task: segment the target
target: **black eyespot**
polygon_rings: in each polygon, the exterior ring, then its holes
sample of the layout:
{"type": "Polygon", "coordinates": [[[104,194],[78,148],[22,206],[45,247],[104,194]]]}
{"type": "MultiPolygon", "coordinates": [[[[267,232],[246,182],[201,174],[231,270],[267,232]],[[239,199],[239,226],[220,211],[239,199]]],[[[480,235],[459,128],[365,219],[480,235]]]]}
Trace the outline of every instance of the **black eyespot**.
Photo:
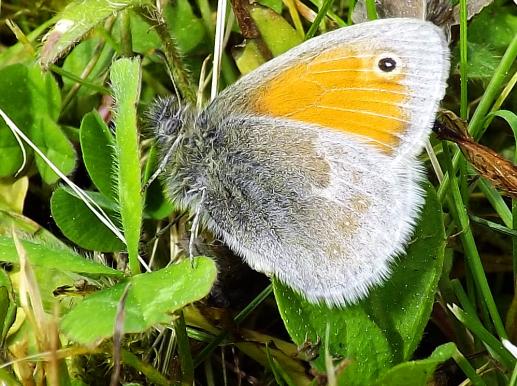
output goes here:
{"type": "Polygon", "coordinates": [[[396,69],[397,64],[396,60],[390,57],[385,57],[380,59],[378,63],[378,67],[384,72],[391,72],[396,69]]]}

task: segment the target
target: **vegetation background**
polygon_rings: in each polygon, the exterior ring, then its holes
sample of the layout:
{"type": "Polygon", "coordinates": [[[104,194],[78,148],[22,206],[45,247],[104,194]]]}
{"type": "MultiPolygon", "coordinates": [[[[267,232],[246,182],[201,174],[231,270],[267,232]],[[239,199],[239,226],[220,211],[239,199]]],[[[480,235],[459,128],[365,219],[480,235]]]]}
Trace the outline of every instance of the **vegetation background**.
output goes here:
{"type": "MultiPolygon", "coordinates": [[[[326,1],[262,0],[252,4],[235,0],[228,8],[225,35],[216,33],[216,4],[207,0],[180,0],[155,2],[143,0],[23,1],[1,2],[0,51],[0,259],[0,384],[5,385],[195,384],[218,385],[250,384],[413,385],[438,384],[517,385],[517,226],[515,201],[501,190],[515,196],[515,169],[477,141],[515,162],[517,134],[516,102],[517,6],[511,1],[459,2],[456,20],[450,17],[453,60],[445,106],[468,122],[469,136],[462,131],[462,122],[455,119],[457,145],[433,137],[431,142],[437,157],[429,171],[426,206],[405,258],[401,258],[390,280],[359,304],[340,310],[311,305],[287,288],[252,271],[208,234],[201,234],[201,254],[217,256],[216,261],[199,255],[193,265],[183,256],[192,220],[165,199],[157,180],[142,194],[142,186],[157,165],[152,141],[140,133],[144,111],[156,96],[175,93],[169,74],[186,100],[203,105],[209,97],[214,39],[222,45],[219,90],[234,82],[238,77],[314,35],[352,23],[354,1],[326,1]]],[[[385,11],[381,2],[365,2],[370,19],[385,11]]]]}

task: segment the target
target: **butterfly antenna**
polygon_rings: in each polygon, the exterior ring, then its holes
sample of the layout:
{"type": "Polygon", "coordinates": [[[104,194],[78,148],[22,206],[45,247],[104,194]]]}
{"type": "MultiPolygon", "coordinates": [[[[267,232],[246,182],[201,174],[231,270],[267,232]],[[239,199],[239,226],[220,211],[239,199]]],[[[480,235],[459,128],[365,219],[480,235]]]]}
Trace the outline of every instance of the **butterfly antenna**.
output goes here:
{"type": "Polygon", "coordinates": [[[154,180],[163,172],[173,153],[176,149],[182,137],[181,133],[176,139],[163,158],[155,171],[149,178],[142,188],[140,192],[145,192],[149,187],[154,180]]]}

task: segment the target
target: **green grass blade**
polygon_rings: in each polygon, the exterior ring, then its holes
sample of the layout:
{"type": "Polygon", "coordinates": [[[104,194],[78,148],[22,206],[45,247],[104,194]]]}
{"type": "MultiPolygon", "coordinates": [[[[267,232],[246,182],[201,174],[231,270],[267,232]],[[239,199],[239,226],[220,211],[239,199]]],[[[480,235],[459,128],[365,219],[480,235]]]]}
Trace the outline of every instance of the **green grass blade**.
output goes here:
{"type": "Polygon", "coordinates": [[[368,20],[376,20],[378,17],[376,9],[376,5],[374,0],[367,0],[365,1],[366,7],[368,20]]]}
{"type": "Polygon", "coordinates": [[[498,339],[497,339],[481,324],[477,318],[473,317],[473,314],[466,312],[457,306],[455,305],[450,307],[451,312],[455,315],[457,319],[461,322],[475,335],[486,345],[488,349],[496,355],[498,359],[506,368],[511,369],[515,366],[516,362],[515,358],[511,354],[498,339]]]}
{"type": "Polygon", "coordinates": [[[486,226],[491,229],[502,234],[514,237],[517,237],[517,231],[514,229],[509,228],[500,224],[487,220],[477,216],[471,214],[470,216],[469,216],[472,221],[482,225],[486,226]]]}
{"type": "MultiPolygon", "coordinates": [[[[494,102],[500,94],[503,84],[517,57],[517,34],[508,47],[487,87],[484,92],[474,113],[469,123],[469,132],[475,139],[479,139],[483,133],[483,123],[494,102]]],[[[438,197],[442,202],[449,184],[449,174],[446,174],[438,189],[438,197]]],[[[453,158],[454,171],[457,167],[460,159],[460,152],[456,151],[453,158]]]]}
{"type": "MultiPolygon", "coordinates": [[[[273,292],[272,285],[269,285],[251,302],[234,317],[234,323],[238,325],[257,307],[273,292]]],[[[212,352],[228,335],[228,331],[224,331],[216,336],[197,356],[194,360],[194,366],[195,368],[208,358],[212,352]]]]}
{"type": "Polygon", "coordinates": [[[188,339],[186,328],[185,319],[182,311],[177,312],[177,318],[174,322],[174,330],[176,334],[178,352],[181,368],[181,373],[182,375],[181,380],[182,384],[187,385],[192,385],[194,380],[194,369],[191,351],[188,339]]]}
{"type": "MultiPolygon", "coordinates": [[[[449,186],[451,193],[449,200],[449,206],[455,207],[455,219],[461,231],[460,236],[464,249],[466,261],[474,280],[479,293],[480,300],[485,303],[495,328],[499,336],[503,338],[507,337],[503,322],[500,316],[488,283],[469,223],[468,214],[464,205],[456,178],[451,178],[449,186]]],[[[452,163],[448,144],[443,141],[443,149],[448,171],[450,175],[454,175],[452,163]]]]}
{"type": "Polygon", "coordinates": [[[503,222],[508,228],[512,228],[513,218],[512,213],[505,202],[501,195],[488,181],[481,177],[478,182],[478,186],[503,222]]]}
{"type": "Polygon", "coordinates": [[[334,0],[324,0],[323,4],[319,10],[317,15],[314,21],[305,36],[306,41],[307,40],[313,37],[317,31],[323,19],[327,14],[328,11],[334,0]]]}
{"type": "Polygon", "coordinates": [[[457,349],[453,355],[453,359],[462,370],[467,376],[471,383],[475,386],[485,386],[486,384],[482,378],[476,373],[476,371],[462,353],[457,349]]]}
{"type": "MultiPolygon", "coordinates": [[[[506,120],[510,126],[514,135],[514,139],[516,146],[514,157],[514,163],[517,163],[517,115],[513,112],[505,110],[500,110],[490,114],[490,115],[500,117],[506,120]]],[[[514,288],[517,288],[517,238],[514,237],[512,240],[512,252],[514,283],[514,288]]],[[[513,222],[511,225],[514,230],[517,230],[517,200],[512,198],[512,208],[513,222]]],[[[517,297],[517,293],[513,295],[517,297]]],[[[486,119],[490,119],[490,116],[489,117],[486,119]]]]}

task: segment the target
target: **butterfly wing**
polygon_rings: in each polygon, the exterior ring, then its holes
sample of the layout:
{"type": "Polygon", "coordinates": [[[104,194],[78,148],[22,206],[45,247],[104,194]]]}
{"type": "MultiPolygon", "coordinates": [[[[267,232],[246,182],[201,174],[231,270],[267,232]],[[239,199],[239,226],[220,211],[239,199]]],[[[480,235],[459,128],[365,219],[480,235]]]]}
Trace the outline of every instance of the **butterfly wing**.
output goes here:
{"type": "Polygon", "coordinates": [[[419,153],[422,145],[427,136],[439,102],[444,95],[449,66],[447,43],[441,30],[433,24],[415,19],[382,19],[337,30],[312,39],[267,63],[241,79],[218,96],[208,110],[220,120],[226,119],[229,114],[283,118],[303,123],[320,126],[328,130],[344,132],[369,143],[386,153],[395,156],[408,153],[419,153]]]}
{"type": "Polygon", "coordinates": [[[312,301],[323,300],[330,304],[352,302],[366,294],[368,288],[388,275],[390,259],[401,252],[410,235],[417,212],[423,201],[418,183],[419,173],[415,164],[395,168],[392,157],[377,151],[373,152],[368,144],[351,141],[340,132],[326,132],[315,126],[303,126],[289,121],[258,118],[249,118],[244,120],[228,120],[219,127],[218,141],[213,143],[214,147],[225,151],[213,152],[210,171],[203,176],[204,197],[201,211],[204,222],[255,269],[275,276],[302,293],[312,301]]]}
{"type": "Polygon", "coordinates": [[[312,300],[335,305],[352,302],[365,295],[369,287],[387,277],[390,263],[403,249],[411,234],[416,216],[423,200],[418,183],[421,175],[416,157],[421,151],[439,102],[444,93],[448,64],[447,46],[440,31],[429,23],[407,19],[390,19],[356,25],[315,38],[264,65],[224,91],[197,119],[193,131],[199,130],[198,139],[189,141],[199,150],[180,153],[176,160],[177,181],[189,181],[189,190],[204,193],[202,198],[175,193],[185,205],[197,207],[205,223],[255,269],[274,275],[312,300]]]}

